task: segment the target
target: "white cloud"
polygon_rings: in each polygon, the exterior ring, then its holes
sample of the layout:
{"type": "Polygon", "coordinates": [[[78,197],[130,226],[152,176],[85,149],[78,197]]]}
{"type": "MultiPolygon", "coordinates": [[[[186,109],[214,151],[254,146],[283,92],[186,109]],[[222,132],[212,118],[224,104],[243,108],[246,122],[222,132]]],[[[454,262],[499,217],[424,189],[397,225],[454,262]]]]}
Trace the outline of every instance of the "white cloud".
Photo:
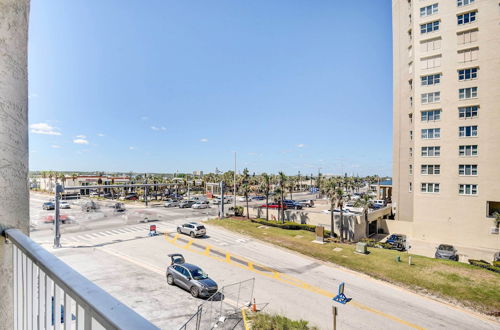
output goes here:
{"type": "Polygon", "coordinates": [[[207,138],[203,138],[199,140],[201,141],[200,142],[204,143],[208,142],[208,139],[207,138]]]}
{"type": "Polygon", "coordinates": [[[87,138],[86,137],[85,135],[77,135],[76,138],[83,139],[87,138]]]}
{"type": "Polygon", "coordinates": [[[155,131],[164,131],[167,129],[163,126],[158,127],[156,126],[151,126],[151,129],[155,131]]]}
{"type": "Polygon", "coordinates": [[[58,149],[62,147],[59,145],[51,145],[51,148],[58,149]]]}
{"type": "Polygon", "coordinates": [[[129,150],[134,150],[137,149],[133,146],[129,146],[129,150]]]}
{"type": "Polygon", "coordinates": [[[298,148],[302,148],[306,145],[304,144],[298,144],[297,146],[298,148]]]}
{"type": "Polygon", "coordinates": [[[75,139],[72,141],[76,144],[89,144],[89,142],[87,140],[83,139],[75,139]]]}
{"type": "Polygon", "coordinates": [[[106,136],[102,133],[98,133],[97,136],[102,137],[106,136]]]}
{"type": "Polygon", "coordinates": [[[46,123],[37,123],[35,124],[30,125],[31,131],[31,132],[35,134],[52,135],[60,135],[62,134],[56,130],[58,129],[46,123]]]}

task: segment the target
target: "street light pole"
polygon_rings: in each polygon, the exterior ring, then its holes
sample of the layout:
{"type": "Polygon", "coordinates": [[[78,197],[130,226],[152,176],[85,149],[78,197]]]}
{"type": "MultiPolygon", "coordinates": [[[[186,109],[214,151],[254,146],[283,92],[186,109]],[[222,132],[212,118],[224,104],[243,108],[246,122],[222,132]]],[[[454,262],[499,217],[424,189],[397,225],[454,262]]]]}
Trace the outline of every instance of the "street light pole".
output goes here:
{"type": "Polygon", "coordinates": [[[222,181],[220,182],[221,198],[220,204],[219,217],[220,219],[224,218],[224,200],[225,202],[224,190],[225,186],[224,185],[224,181],[222,181]]]}
{"type": "Polygon", "coordinates": [[[236,168],[237,170],[236,161],[236,152],[234,152],[234,176],[233,180],[234,186],[234,201],[233,201],[235,213],[236,211],[236,168]]]}
{"type": "Polygon", "coordinates": [[[64,188],[61,184],[57,183],[55,189],[55,210],[54,227],[54,231],[55,235],[54,240],[54,248],[59,248],[61,247],[60,240],[61,235],[60,232],[60,197],[62,192],[64,192],[64,188]]]}

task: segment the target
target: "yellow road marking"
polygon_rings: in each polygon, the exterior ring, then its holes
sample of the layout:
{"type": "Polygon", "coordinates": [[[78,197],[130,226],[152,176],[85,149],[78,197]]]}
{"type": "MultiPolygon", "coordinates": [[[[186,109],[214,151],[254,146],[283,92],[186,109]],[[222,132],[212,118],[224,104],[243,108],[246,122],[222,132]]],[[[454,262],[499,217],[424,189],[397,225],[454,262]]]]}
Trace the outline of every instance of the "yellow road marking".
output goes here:
{"type": "MultiPolygon", "coordinates": [[[[170,239],[166,233],[164,238],[169,242],[178,247],[183,248],[191,252],[210,257],[210,258],[249,270],[267,277],[272,278],[292,286],[306,290],[326,297],[330,299],[336,296],[336,294],[312,285],[286,274],[281,273],[266,266],[258,265],[259,268],[267,270],[269,273],[258,270],[254,267],[254,263],[243,257],[235,256],[239,259],[246,262],[246,266],[236,262],[231,262],[231,254],[228,252],[224,252],[226,258],[221,258],[209,254],[213,247],[205,246],[204,251],[198,251],[190,247],[193,242],[192,238],[187,245],[181,245],[176,242],[179,236],[177,233],[174,239],[170,239]]],[[[393,316],[352,300],[349,305],[368,311],[396,322],[418,330],[423,330],[424,328],[393,316]]],[[[223,251],[217,250],[221,253],[223,251]]]]}
{"type": "Polygon", "coordinates": [[[245,310],[242,307],[241,311],[243,319],[245,330],[249,330],[250,329],[248,324],[248,320],[247,319],[245,310]]]}

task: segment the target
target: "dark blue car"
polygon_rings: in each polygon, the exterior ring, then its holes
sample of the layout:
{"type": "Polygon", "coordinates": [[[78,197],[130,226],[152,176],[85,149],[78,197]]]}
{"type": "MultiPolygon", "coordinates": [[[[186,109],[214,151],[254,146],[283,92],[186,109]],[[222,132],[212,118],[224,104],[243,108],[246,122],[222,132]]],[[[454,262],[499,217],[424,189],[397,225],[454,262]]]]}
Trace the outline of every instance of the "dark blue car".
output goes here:
{"type": "Polygon", "coordinates": [[[291,209],[301,209],[303,208],[301,204],[298,203],[293,200],[284,200],[283,203],[286,207],[286,208],[291,209]]]}

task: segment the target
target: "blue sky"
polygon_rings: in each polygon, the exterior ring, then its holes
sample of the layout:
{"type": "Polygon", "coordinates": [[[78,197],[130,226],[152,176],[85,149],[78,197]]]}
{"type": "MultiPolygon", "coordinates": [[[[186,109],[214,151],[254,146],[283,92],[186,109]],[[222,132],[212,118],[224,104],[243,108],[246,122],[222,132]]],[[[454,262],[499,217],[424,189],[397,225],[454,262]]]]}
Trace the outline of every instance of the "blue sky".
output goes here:
{"type": "Polygon", "coordinates": [[[155,0],[142,1],[108,0],[31,0],[29,54],[30,170],[55,170],[165,172],[202,170],[208,172],[232,169],[233,152],[237,152],[239,170],[247,166],[251,172],[317,173],[319,167],[323,173],[349,173],[390,175],[392,151],[392,46],[390,1],[222,0],[179,1],[155,0]]]}

